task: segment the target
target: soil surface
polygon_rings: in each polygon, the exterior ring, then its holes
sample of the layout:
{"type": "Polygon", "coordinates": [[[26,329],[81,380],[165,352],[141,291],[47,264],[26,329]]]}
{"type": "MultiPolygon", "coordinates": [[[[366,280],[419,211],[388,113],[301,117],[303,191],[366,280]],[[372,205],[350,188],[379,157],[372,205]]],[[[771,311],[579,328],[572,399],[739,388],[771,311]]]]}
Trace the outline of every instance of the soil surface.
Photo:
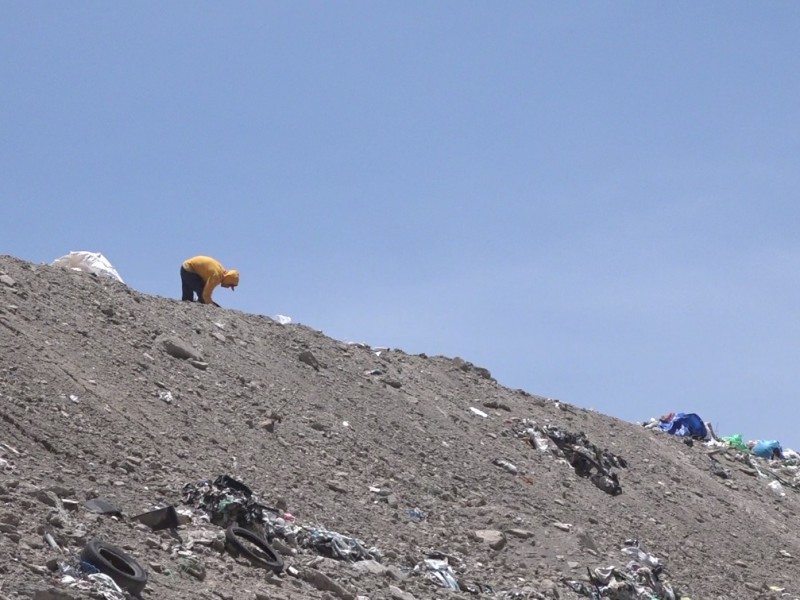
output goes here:
{"type": "Polygon", "coordinates": [[[741,452],[684,440],[562,402],[506,387],[467,359],[420,355],[341,342],[300,324],[283,325],[267,317],[147,295],[95,275],[0,256],[0,599],[125,598],[77,560],[92,539],[113,545],[142,566],[148,578],[141,599],[193,600],[472,598],[667,598],[666,582],[676,598],[707,599],[800,598],[800,495],[796,465],[754,459],[741,452]],[[260,510],[262,522],[246,524],[270,540],[285,564],[280,573],[240,556],[226,540],[226,522],[207,505],[201,508],[203,490],[223,492],[244,522],[260,510]],[[615,567],[626,574],[636,541],[641,549],[639,591],[598,582],[596,568],[615,567]],[[133,517],[172,505],[182,522],[172,529],[155,530],[133,517]],[[241,482],[253,492],[249,502],[212,482],[241,482]],[[111,513],[96,512],[87,501],[100,498],[113,506],[111,513]]]}

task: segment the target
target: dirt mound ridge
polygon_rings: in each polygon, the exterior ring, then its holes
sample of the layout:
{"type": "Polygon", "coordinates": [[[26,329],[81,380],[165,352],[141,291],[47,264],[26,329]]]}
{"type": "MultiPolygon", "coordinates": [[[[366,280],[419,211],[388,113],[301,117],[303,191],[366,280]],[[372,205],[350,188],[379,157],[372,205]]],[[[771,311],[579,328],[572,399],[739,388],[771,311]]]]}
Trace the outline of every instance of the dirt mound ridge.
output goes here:
{"type": "Polygon", "coordinates": [[[626,565],[631,558],[620,550],[632,538],[666,566],[660,578],[691,599],[799,597],[798,491],[788,487],[780,498],[731,450],[710,456],[708,448],[560,402],[503,387],[486,370],[462,360],[345,344],[299,324],[282,325],[265,317],[141,294],[119,283],[85,274],[0,256],[0,598],[74,598],[103,597],[62,580],[59,563],[68,564],[93,538],[117,545],[141,563],[149,577],[142,599],[434,598],[445,595],[446,571],[434,572],[423,561],[430,552],[444,552],[464,597],[577,598],[588,569],[626,565]],[[289,572],[276,575],[224,550],[224,530],[194,512],[192,522],[178,527],[179,540],[167,531],[155,532],[130,517],[167,504],[189,511],[198,507],[183,504],[183,486],[225,474],[248,485],[264,504],[295,516],[294,525],[336,533],[346,540],[356,540],[378,560],[340,561],[294,539],[274,539],[289,572]],[[122,518],[90,512],[84,501],[104,497],[121,510],[122,518]],[[563,439],[582,432],[585,440],[563,439]]]}

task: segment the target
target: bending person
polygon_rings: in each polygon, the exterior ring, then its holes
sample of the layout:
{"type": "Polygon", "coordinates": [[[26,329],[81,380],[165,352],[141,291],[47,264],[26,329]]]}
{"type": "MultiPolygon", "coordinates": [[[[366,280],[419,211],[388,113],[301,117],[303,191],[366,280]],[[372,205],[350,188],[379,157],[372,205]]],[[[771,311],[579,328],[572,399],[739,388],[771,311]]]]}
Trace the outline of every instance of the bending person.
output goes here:
{"type": "Polygon", "coordinates": [[[194,296],[197,295],[197,301],[206,304],[219,305],[212,300],[212,292],[219,285],[234,290],[239,283],[239,272],[235,270],[225,270],[220,262],[210,257],[204,256],[196,256],[185,261],[182,265],[180,271],[182,287],[182,301],[194,301],[194,296]]]}

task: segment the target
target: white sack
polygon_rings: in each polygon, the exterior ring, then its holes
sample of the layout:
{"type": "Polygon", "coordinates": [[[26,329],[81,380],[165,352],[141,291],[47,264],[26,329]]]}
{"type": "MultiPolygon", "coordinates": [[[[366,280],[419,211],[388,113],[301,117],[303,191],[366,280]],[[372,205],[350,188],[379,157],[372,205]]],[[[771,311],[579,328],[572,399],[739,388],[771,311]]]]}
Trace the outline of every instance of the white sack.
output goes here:
{"type": "Polygon", "coordinates": [[[85,251],[73,251],[68,254],[57,259],[50,264],[53,266],[59,266],[76,270],[92,273],[102,277],[106,277],[124,283],[121,277],[111,264],[101,253],[85,251]]]}

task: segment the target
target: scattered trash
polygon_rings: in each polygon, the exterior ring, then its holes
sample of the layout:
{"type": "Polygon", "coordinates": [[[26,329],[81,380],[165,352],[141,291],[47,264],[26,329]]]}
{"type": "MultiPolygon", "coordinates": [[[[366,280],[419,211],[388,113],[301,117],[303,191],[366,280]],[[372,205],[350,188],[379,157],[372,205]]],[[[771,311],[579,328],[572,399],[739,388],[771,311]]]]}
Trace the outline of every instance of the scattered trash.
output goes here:
{"type": "Polygon", "coordinates": [[[421,573],[439,587],[447,588],[456,591],[461,591],[454,572],[449,563],[447,555],[439,552],[435,552],[427,555],[426,559],[414,567],[414,573],[421,573]]]}
{"type": "Polygon", "coordinates": [[[110,577],[123,590],[135,595],[140,593],[147,584],[147,574],[138,562],[119,548],[110,544],[97,540],[91,540],[84,548],[80,556],[81,560],[94,566],[102,573],[110,577]]]}
{"type": "Polygon", "coordinates": [[[635,546],[627,546],[622,548],[622,552],[632,557],[642,564],[653,569],[659,568],[660,564],[657,558],[645,552],[643,549],[639,548],[638,544],[635,546]]]}
{"type": "Polygon", "coordinates": [[[340,560],[355,561],[380,558],[380,552],[375,548],[366,548],[364,544],[358,540],[317,526],[313,527],[297,525],[294,516],[261,503],[249,487],[227,475],[221,475],[212,482],[208,480],[185,484],[182,491],[184,503],[192,505],[206,513],[210,522],[224,528],[234,525],[254,533],[270,542],[275,538],[289,541],[293,545],[312,549],[324,556],[340,560]]]}
{"type": "Polygon", "coordinates": [[[772,459],[782,459],[784,458],[780,442],[776,440],[768,440],[766,441],[759,441],[753,446],[751,452],[755,455],[761,458],[772,459]]]}
{"type": "Polygon", "coordinates": [[[172,393],[169,391],[160,390],[162,391],[159,391],[159,398],[168,404],[172,403],[174,399],[172,393]]]}
{"type": "Polygon", "coordinates": [[[617,474],[610,469],[615,468],[627,468],[627,461],[605,449],[600,449],[589,441],[583,432],[575,434],[551,424],[540,428],[535,421],[527,419],[514,419],[510,422],[515,433],[536,448],[545,451],[549,449],[548,438],[556,447],[554,452],[563,456],[579,476],[590,479],[598,488],[613,496],[621,494],[622,490],[617,474]]]}
{"type": "Polygon", "coordinates": [[[424,521],[427,517],[426,513],[421,510],[417,508],[407,509],[406,513],[412,521],[424,521]]]}
{"type": "Polygon", "coordinates": [[[746,451],[750,450],[744,442],[741,434],[735,434],[730,436],[722,437],[721,440],[726,443],[730,446],[739,450],[746,451]]]}
{"type": "Polygon", "coordinates": [[[622,552],[637,559],[629,562],[624,569],[615,567],[601,567],[593,570],[587,569],[590,582],[571,580],[564,581],[573,591],[594,600],[608,599],[637,598],[652,600],[675,600],[677,596],[668,582],[660,580],[664,569],[658,559],[644,551],[636,540],[628,540],[622,552]]]}
{"type": "Polygon", "coordinates": [[[175,507],[171,505],[135,516],[132,518],[150,527],[153,531],[157,531],[165,529],[175,529],[179,524],[179,519],[175,507]]]}
{"type": "Polygon", "coordinates": [[[786,496],[784,489],[780,482],[776,481],[772,481],[767,485],[773,493],[777,496],[782,497],[786,496]]]}
{"type": "Polygon", "coordinates": [[[485,418],[488,417],[488,414],[475,407],[470,407],[470,411],[474,414],[485,418]]]}
{"type": "Polygon", "coordinates": [[[492,462],[493,464],[502,468],[508,472],[514,474],[518,474],[518,468],[511,462],[504,459],[494,459],[492,462]]]}
{"type": "Polygon", "coordinates": [[[184,485],[182,491],[184,503],[196,506],[208,514],[211,523],[224,528],[232,524],[249,529],[255,530],[265,522],[265,511],[273,512],[277,515],[277,510],[260,503],[253,495],[252,490],[244,484],[226,475],[220,475],[212,482],[208,480],[201,481],[195,484],[189,483],[184,485]]]}
{"type": "Polygon", "coordinates": [[[284,567],[284,562],[281,556],[271,547],[267,541],[260,536],[250,531],[243,528],[232,525],[226,529],[226,542],[229,548],[233,553],[244,556],[259,565],[267,567],[276,573],[280,573],[284,567]],[[242,540],[246,540],[248,544],[244,544],[242,540]]]}
{"type": "Polygon", "coordinates": [[[283,325],[290,324],[292,321],[291,317],[283,315],[277,314],[274,318],[279,324],[283,325]]]}
{"type": "Polygon", "coordinates": [[[659,428],[669,434],[681,437],[686,437],[696,439],[708,439],[708,432],[704,422],[696,413],[680,413],[670,413],[659,418],[659,428]]]}
{"type": "Polygon", "coordinates": [[[301,547],[312,548],[319,554],[332,558],[354,562],[360,560],[379,559],[380,555],[376,548],[367,549],[359,540],[319,527],[300,527],[289,533],[301,547]]]}
{"type": "Polygon", "coordinates": [[[77,568],[63,561],[58,566],[62,574],[61,583],[77,590],[89,592],[92,597],[101,598],[105,600],[125,600],[129,598],[111,577],[102,573],[94,566],[84,562],[79,562],[77,568]]]}

